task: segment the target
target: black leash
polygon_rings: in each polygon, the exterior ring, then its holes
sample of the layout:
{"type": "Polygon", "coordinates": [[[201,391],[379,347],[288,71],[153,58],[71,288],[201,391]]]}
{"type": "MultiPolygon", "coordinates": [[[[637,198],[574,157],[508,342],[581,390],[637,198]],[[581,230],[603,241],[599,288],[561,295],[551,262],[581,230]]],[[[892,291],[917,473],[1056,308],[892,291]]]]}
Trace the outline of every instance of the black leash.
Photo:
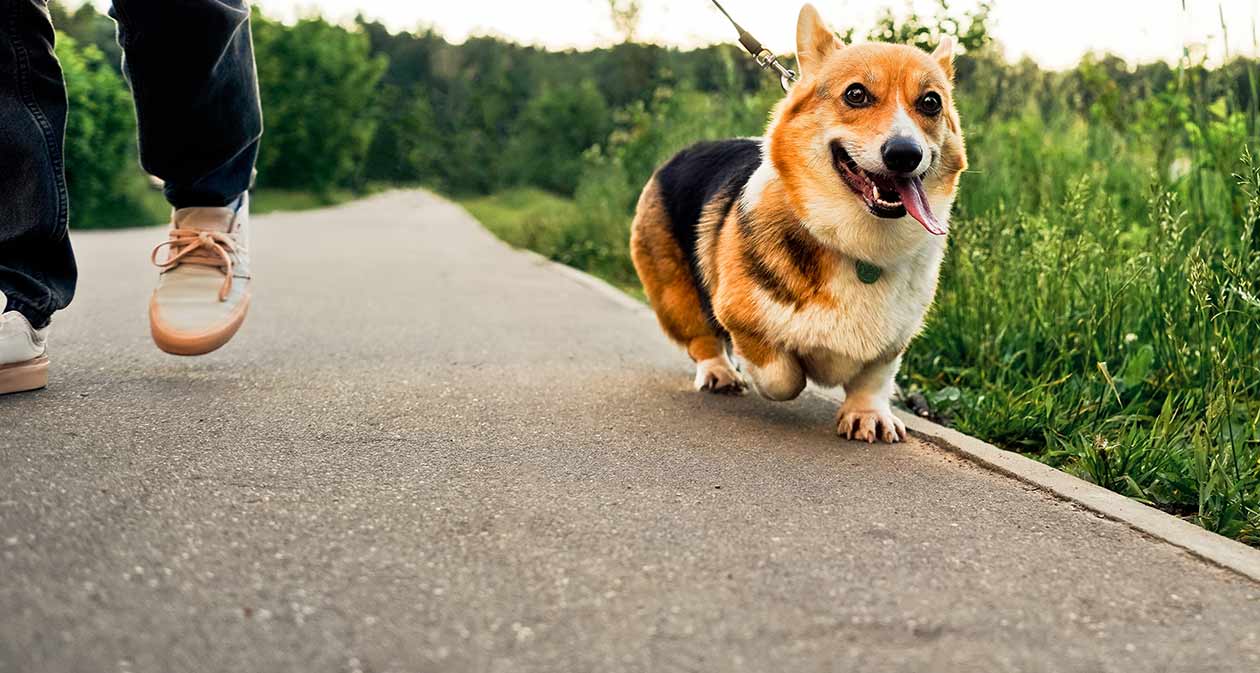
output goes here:
{"type": "Polygon", "coordinates": [[[792,83],[796,81],[798,77],[797,73],[779,63],[775,55],[737,23],[717,0],[712,0],[713,3],[730,22],[738,32],[740,44],[753,56],[758,65],[767,70],[772,70],[779,75],[781,85],[785,92],[789,90],[792,83]]]}

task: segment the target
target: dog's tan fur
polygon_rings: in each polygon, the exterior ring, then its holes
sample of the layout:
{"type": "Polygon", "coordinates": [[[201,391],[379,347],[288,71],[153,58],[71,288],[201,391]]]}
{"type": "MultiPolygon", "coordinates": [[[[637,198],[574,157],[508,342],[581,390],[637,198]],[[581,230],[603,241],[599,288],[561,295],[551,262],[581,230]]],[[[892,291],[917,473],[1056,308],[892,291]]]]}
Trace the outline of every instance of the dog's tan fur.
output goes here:
{"type": "Polygon", "coordinates": [[[877,218],[840,179],[830,157],[830,143],[838,140],[862,168],[879,164],[878,149],[891,132],[914,133],[931,152],[932,163],[923,179],[929,203],[941,222],[947,224],[959,176],[967,165],[960,122],[952,100],[952,50],[945,44],[933,56],[908,46],[876,44],[842,46],[811,5],[803,7],[798,23],[798,60],[803,76],[776,109],[762,145],[762,161],[739,195],[720,195],[706,203],[695,232],[700,287],[676,238],[655,176],[641,195],[631,240],[634,263],[663,329],[700,364],[697,386],[717,390],[738,389],[742,381],[723,351],[725,330],[758,392],[773,400],[795,399],[810,379],[824,386],[844,385],[847,397],[837,420],[837,430],[856,439],[894,441],[904,438],[904,427],[891,413],[890,400],[902,353],[921,326],[934,294],[945,245],[944,237],[932,236],[911,219],[892,220],[877,218]],[[845,106],[838,97],[854,81],[863,84],[880,103],[860,109],[845,106]],[[945,109],[938,117],[918,113],[913,104],[927,89],[941,94],[945,109]],[[854,270],[858,260],[879,266],[884,274],[874,285],[861,282],[854,270]],[[703,310],[704,297],[710,300],[715,326],[703,310]]]}

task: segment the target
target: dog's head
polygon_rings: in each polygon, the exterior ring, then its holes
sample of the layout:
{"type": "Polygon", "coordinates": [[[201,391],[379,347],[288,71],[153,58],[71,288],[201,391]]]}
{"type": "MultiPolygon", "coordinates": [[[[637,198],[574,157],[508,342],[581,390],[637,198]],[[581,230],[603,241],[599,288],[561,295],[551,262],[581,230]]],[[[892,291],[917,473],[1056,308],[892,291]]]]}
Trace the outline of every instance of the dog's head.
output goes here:
{"type": "Polygon", "coordinates": [[[844,46],[828,27],[812,5],[803,6],[797,25],[798,59],[801,78],[775,112],[768,134],[769,157],[802,221],[820,238],[861,248],[903,247],[930,234],[945,234],[958,178],[966,166],[965,148],[952,95],[953,43],[947,37],[933,55],[912,47],[877,43],[844,46]]]}

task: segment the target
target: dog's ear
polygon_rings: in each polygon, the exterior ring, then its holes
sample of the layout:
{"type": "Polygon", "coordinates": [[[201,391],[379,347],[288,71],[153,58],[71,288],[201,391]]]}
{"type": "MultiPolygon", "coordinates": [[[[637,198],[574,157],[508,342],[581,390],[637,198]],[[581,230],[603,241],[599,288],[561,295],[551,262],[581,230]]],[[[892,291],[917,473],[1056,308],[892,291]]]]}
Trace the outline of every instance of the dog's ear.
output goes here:
{"type": "Polygon", "coordinates": [[[797,26],[797,53],[798,67],[801,71],[801,75],[813,74],[826,57],[843,46],[834,33],[829,29],[816,9],[810,4],[805,4],[800,11],[797,26]]]}
{"type": "Polygon", "coordinates": [[[955,43],[953,38],[947,35],[942,37],[941,41],[933,54],[933,58],[937,61],[948,77],[952,80],[954,77],[954,51],[955,43]]]}

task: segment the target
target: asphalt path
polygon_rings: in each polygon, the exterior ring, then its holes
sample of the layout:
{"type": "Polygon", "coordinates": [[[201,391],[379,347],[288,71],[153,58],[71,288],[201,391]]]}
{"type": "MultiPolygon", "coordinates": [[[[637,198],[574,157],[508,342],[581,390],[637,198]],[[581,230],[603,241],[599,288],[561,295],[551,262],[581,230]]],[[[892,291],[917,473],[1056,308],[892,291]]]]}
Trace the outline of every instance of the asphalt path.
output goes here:
{"type": "Polygon", "coordinates": [[[893,447],[843,442],[832,433],[833,405],[812,396],[790,404],[694,394],[688,361],[645,316],[495,240],[460,209],[424,192],[400,192],[329,210],[257,218],[255,230],[255,303],[241,335],[219,353],[192,360],[163,355],[148,340],[145,308],[155,274],[146,259],[160,229],[76,234],[82,272],[80,297],[54,324],[50,389],[0,399],[0,672],[296,671],[307,672],[559,671],[1260,671],[1260,587],[1173,547],[917,440],[893,447]]]}

